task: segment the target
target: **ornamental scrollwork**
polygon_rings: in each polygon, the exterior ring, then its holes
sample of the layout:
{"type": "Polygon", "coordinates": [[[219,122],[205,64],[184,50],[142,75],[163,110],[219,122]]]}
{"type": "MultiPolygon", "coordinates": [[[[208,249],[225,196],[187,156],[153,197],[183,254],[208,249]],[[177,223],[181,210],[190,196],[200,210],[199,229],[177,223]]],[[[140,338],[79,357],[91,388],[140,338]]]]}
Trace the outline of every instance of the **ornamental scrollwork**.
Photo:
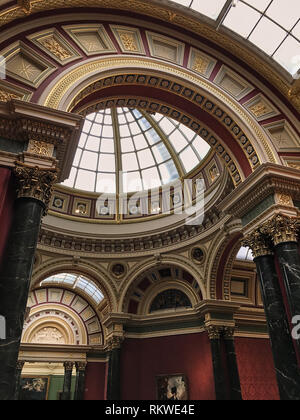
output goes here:
{"type": "Polygon", "coordinates": [[[285,216],[278,214],[271,219],[266,222],[261,229],[262,233],[270,237],[272,240],[275,246],[287,242],[298,242],[300,226],[300,220],[296,218],[285,216]]]}
{"type": "Polygon", "coordinates": [[[57,169],[51,169],[46,170],[36,167],[31,167],[24,164],[20,162],[17,162],[14,171],[17,187],[17,194],[18,198],[32,198],[37,200],[43,203],[45,207],[45,214],[46,214],[51,198],[53,185],[57,182],[57,169]]]}
{"type": "Polygon", "coordinates": [[[242,246],[249,247],[252,251],[254,258],[257,258],[262,256],[273,255],[272,246],[272,245],[268,237],[262,233],[260,229],[257,229],[245,237],[245,238],[242,242],[242,246]]]}

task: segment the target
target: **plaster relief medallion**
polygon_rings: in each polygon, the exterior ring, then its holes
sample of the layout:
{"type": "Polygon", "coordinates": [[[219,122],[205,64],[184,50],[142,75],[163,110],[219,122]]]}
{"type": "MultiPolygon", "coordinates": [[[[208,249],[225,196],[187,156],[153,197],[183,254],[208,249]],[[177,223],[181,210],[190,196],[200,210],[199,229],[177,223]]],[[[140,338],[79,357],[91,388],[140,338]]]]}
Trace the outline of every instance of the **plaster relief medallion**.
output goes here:
{"type": "Polygon", "coordinates": [[[205,261],[206,256],[204,251],[201,248],[197,247],[198,248],[194,248],[191,252],[192,259],[197,263],[199,264],[203,264],[205,261]]]}
{"type": "Polygon", "coordinates": [[[127,270],[126,269],[125,265],[121,264],[122,263],[119,263],[112,265],[111,270],[112,274],[117,278],[125,277],[123,276],[125,275],[127,270]]]}

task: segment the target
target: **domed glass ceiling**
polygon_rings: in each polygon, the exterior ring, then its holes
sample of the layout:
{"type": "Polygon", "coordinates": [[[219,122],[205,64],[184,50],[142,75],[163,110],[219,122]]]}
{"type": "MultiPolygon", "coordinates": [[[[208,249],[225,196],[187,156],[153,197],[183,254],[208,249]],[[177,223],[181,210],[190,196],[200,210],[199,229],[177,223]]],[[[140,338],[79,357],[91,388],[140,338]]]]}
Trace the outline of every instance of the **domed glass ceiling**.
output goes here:
{"type": "Polygon", "coordinates": [[[119,108],[115,109],[108,109],[87,115],[69,179],[62,184],[72,188],[93,192],[109,193],[142,191],[168,184],[177,179],[184,176],[198,166],[210,150],[210,146],[200,137],[187,127],[167,117],[157,114],[152,115],[136,109],[119,108]]]}
{"type": "Polygon", "coordinates": [[[207,1],[201,0],[171,0],[174,2],[201,13],[216,21],[216,27],[223,25],[237,33],[257,46],[281,65],[291,74],[295,76],[300,67],[300,0],[211,0],[207,1]]]}

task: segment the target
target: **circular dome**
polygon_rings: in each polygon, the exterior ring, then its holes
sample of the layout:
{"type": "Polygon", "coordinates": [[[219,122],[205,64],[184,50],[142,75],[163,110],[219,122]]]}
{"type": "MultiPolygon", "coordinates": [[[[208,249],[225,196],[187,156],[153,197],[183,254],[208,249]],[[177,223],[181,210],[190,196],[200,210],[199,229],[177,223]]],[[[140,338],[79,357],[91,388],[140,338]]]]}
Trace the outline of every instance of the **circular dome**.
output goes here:
{"type": "Polygon", "coordinates": [[[160,114],[150,114],[136,109],[122,108],[113,108],[91,114],[86,117],[82,133],[69,179],[62,185],[81,190],[100,193],[127,193],[152,189],[168,184],[175,180],[183,177],[197,167],[210,151],[210,146],[200,137],[186,126],[160,114]]]}

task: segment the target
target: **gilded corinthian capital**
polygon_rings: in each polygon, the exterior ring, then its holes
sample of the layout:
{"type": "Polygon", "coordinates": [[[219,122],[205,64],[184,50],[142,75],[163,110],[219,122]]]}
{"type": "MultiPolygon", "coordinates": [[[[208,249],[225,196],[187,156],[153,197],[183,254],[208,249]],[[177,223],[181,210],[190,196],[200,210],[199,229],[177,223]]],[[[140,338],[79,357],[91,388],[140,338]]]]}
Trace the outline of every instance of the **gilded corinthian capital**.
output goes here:
{"type": "Polygon", "coordinates": [[[221,335],[223,331],[223,327],[219,326],[211,325],[209,326],[205,326],[205,328],[208,334],[210,340],[216,340],[220,339],[221,335]]]}
{"type": "Polygon", "coordinates": [[[57,182],[57,169],[52,169],[44,170],[37,167],[31,167],[24,164],[20,162],[17,162],[14,172],[16,178],[17,188],[17,192],[18,198],[32,198],[42,202],[45,206],[45,214],[46,212],[51,198],[53,185],[57,182]]]}
{"type": "Polygon", "coordinates": [[[246,236],[242,243],[243,246],[251,248],[254,258],[257,258],[262,256],[271,255],[273,254],[271,245],[268,236],[264,235],[261,230],[262,229],[258,229],[246,236]]]}
{"type": "Polygon", "coordinates": [[[299,219],[281,215],[277,215],[265,223],[261,230],[264,234],[269,236],[272,240],[275,246],[281,243],[290,242],[298,242],[299,233],[300,227],[300,221],[299,219]]]}

